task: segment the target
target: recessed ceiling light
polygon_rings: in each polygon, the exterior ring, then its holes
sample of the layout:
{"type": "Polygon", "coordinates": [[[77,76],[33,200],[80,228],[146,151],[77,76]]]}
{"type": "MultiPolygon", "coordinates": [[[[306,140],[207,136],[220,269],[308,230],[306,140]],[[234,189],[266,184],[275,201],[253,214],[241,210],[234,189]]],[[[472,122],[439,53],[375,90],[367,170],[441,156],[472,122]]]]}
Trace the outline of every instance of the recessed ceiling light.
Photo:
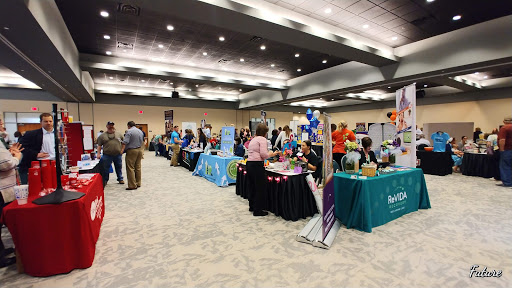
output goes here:
{"type": "Polygon", "coordinates": [[[199,85],[197,84],[194,86],[199,87],[199,85]]]}
{"type": "Polygon", "coordinates": [[[463,17],[460,15],[456,15],[451,18],[455,21],[462,19],[461,18],[463,17]]]}
{"type": "Polygon", "coordinates": [[[300,55],[301,54],[297,53],[296,52],[295,57],[299,57],[300,55]]]}
{"type": "Polygon", "coordinates": [[[219,39],[219,41],[223,41],[226,39],[222,36],[220,36],[219,39]]]}
{"type": "Polygon", "coordinates": [[[261,50],[265,50],[266,48],[266,46],[265,45],[261,45],[260,48],[261,50]]]}
{"type": "Polygon", "coordinates": [[[323,60],[322,63],[325,63],[323,64],[327,63],[327,60],[323,60]]]}
{"type": "Polygon", "coordinates": [[[476,75],[477,75],[480,73],[478,72],[473,73],[476,75]]]}
{"type": "Polygon", "coordinates": [[[427,2],[434,2],[436,0],[427,0],[427,2]]]}
{"type": "Polygon", "coordinates": [[[485,79],[486,79],[489,77],[487,76],[482,77],[485,79]]]}
{"type": "Polygon", "coordinates": [[[111,77],[109,77],[110,80],[111,78],[111,80],[115,78],[111,77]]]}
{"type": "Polygon", "coordinates": [[[107,56],[108,55],[111,55],[113,53],[110,51],[106,51],[107,56]]]}
{"type": "Polygon", "coordinates": [[[427,83],[426,85],[425,83],[424,87],[428,87],[427,83]]]}
{"type": "Polygon", "coordinates": [[[146,80],[142,80],[140,81],[144,83],[145,81],[146,80]]]}
{"type": "Polygon", "coordinates": [[[323,100],[323,98],[320,98],[320,100],[323,100]]]}
{"type": "Polygon", "coordinates": [[[127,51],[128,50],[124,50],[122,51],[126,53],[127,51]]]}
{"type": "Polygon", "coordinates": [[[297,68],[297,72],[301,72],[301,71],[300,67],[298,70],[297,68]]]}
{"type": "Polygon", "coordinates": [[[203,54],[202,52],[203,56],[207,56],[208,55],[207,52],[203,52],[203,54]]]}
{"type": "Polygon", "coordinates": [[[188,90],[191,91],[191,89],[188,90]]]}
{"type": "Polygon", "coordinates": [[[161,44],[158,45],[159,48],[163,48],[164,46],[161,44]]]}
{"type": "Polygon", "coordinates": [[[170,84],[171,85],[173,85],[172,81],[170,84]]]}
{"type": "Polygon", "coordinates": [[[244,58],[240,58],[240,62],[244,62],[245,61],[244,58]]]}
{"type": "Polygon", "coordinates": [[[223,88],[220,87],[217,89],[221,90],[223,88]]]}
{"type": "Polygon", "coordinates": [[[240,93],[242,90],[243,89],[239,89],[240,93]]]}
{"type": "Polygon", "coordinates": [[[167,25],[167,30],[171,31],[175,29],[174,28],[172,25],[167,25]]]}
{"type": "Polygon", "coordinates": [[[331,99],[331,101],[334,101],[336,99],[331,99]]]}
{"type": "Polygon", "coordinates": [[[364,25],[363,26],[364,30],[365,29],[369,28],[369,26],[370,25],[366,24],[364,25]]]}
{"type": "Polygon", "coordinates": [[[390,86],[386,87],[389,89],[392,87],[390,86]]]}
{"type": "Polygon", "coordinates": [[[396,36],[394,36],[390,39],[394,41],[398,39],[398,37],[396,36]]]}
{"type": "Polygon", "coordinates": [[[332,12],[332,9],[330,8],[328,8],[323,11],[328,14],[332,12]]]}
{"type": "Polygon", "coordinates": [[[109,13],[105,11],[101,11],[100,14],[101,16],[107,18],[105,17],[109,17],[109,13]]]}
{"type": "Polygon", "coordinates": [[[7,27],[3,27],[4,30],[9,30],[11,28],[7,27]]]}
{"type": "Polygon", "coordinates": [[[271,64],[271,67],[275,67],[275,64],[271,64]]]}
{"type": "Polygon", "coordinates": [[[103,38],[109,40],[110,38],[110,36],[108,35],[104,35],[103,38]]]}

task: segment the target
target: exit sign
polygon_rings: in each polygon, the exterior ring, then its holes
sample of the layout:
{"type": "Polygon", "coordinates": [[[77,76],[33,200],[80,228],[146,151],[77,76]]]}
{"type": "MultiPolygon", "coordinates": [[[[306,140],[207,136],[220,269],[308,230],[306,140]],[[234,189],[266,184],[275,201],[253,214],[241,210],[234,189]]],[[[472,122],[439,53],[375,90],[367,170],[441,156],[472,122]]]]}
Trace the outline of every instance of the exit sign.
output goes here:
{"type": "Polygon", "coordinates": [[[31,107],[31,111],[38,111],[38,108],[36,107],[31,107]]]}
{"type": "Polygon", "coordinates": [[[143,111],[141,110],[137,112],[139,113],[137,114],[143,114],[143,111]]]}

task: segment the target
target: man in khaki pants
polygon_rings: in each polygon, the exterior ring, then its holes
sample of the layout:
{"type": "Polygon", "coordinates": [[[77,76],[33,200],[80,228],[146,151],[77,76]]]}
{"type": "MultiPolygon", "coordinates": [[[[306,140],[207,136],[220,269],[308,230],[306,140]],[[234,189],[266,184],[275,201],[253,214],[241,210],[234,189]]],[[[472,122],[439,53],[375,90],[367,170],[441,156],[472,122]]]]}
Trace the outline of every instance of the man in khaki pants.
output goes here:
{"type": "Polygon", "coordinates": [[[141,186],[141,162],[143,154],[142,145],[143,147],[144,137],[142,131],[135,127],[135,123],[132,121],[127,122],[128,129],[123,139],[122,146],[122,153],[126,150],[126,155],[125,159],[126,165],[126,171],[128,182],[128,188],[125,190],[134,190],[141,186]]]}
{"type": "Polygon", "coordinates": [[[178,165],[178,156],[180,152],[180,145],[183,141],[180,140],[179,130],[179,126],[174,126],[174,130],[171,135],[171,147],[173,151],[173,154],[171,160],[171,166],[177,167],[178,165]]]}

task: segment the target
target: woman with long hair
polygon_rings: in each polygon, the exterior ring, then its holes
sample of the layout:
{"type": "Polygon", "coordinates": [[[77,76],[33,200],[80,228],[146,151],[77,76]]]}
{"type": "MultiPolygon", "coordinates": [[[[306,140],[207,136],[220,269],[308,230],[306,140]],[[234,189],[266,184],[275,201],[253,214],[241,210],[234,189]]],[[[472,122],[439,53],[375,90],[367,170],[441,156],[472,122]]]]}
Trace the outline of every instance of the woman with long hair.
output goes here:
{"type": "Polygon", "coordinates": [[[256,135],[250,142],[248,150],[247,168],[247,174],[249,182],[250,191],[249,196],[249,211],[253,211],[253,216],[264,216],[268,215],[268,212],[264,211],[264,199],[266,187],[266,180],[264,162],[267,158],[272,157],[276,155],[280,155],[281,151],[269,152],[267,148],[267,142],[266,135],[269,129],[264,123],[259,123],[256,129],[256,135]]]}
{"type": "Polygon", "coordinates": [[[342,167],[341,162],[342,156],[346,155],[345,146],[345,141],[348,140],[352,142],[357,142],[354,133],[350,130],[347,129],[348,125],[345,120],[341,120],[338,126],[336,131],[332,132],[332,139],[334,147],[333,150],[333,159],[338,163],[340,167],[342,167]]]}
{"type": "Polygon", "coordinates": [[[284,146],[285,142],[292,142],[294,138],[294,137],[290,128],[287,124],[283,128],[283,130],[278,136],[275,142],[274,148],[280,149],[284,146]]]}
{"type": "Polygon", "coordinates": [[[206,136],[202,130],[201,128],[197,128],[198,135],[197,137],[197,141],[200,148],[205,149],[207,144],[207,141],[206,136]],[[202,143],[202,147],[201,148],[201,143],[202,143]]]}

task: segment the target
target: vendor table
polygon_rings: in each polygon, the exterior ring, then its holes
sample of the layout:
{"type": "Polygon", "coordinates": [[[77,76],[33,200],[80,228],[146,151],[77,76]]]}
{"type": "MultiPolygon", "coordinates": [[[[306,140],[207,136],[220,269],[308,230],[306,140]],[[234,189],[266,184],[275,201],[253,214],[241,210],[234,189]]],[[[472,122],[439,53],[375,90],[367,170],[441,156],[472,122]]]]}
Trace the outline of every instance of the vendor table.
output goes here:
{"type": "Polygon", "coordinates": [[[180,148],[179,162],[181,166],[186,168],[191,171],[194,171],[198,161],[199,157],[199,155],[204,152],[202,151],[196,151],[194,152],[189,149],[185,148],[180,148]]]}
{"type": "Polygon", "coordinates": [[[230,184],[236,183],[237,171],[237,162],[243,158],[235,156],[229,157],[222,157],[215,155],[206,155],[205,153],[201,153],[198,160],[197,165],[192,175],[197,176],[203,177],[219,186],[227,187],[230,184]]]}
{"type": "Polygon", "coordinates": [[[413,168],[411,170],[405,171],[398,171],[392,174],[369,177],[366,179],[352,179],[350,174],[343,173],[334,173],[335,205],[335,215],[348,228],[354,228],[366,232],[371,232],[373,227],[379,226],[419,209],[426,209],[431,208],[424,175],[421,169],[413,168]]]}
{"type": "Polygon", "coordinates": [[[37,198],[29,198],[27,204],[19,206],[17,201],[13,201],[3,209],[2,218],[3,223],[7,226],[12,236],[16,249],[24,268],[25,273],[34,276],[47,276],[69,272],[77,268],[81,269],[91,267],[95,254],[95,246],[100,233],[101,224],[105,213],[104,202],[104,194],[101,175],[96,174],[90,184],[77,190],[86,193],[82,198],[57,205],[36,205],[31,202],[37,198]]]}
{"type": "Polygon", "coordinates": [[[463,175],[470,176],[477,176],[487,178],[493,178],[493,177],[497,180],[501,180],[499,166],[499,151],[495,151],[495,155],[491,155],[476,153],[470,153],[466,152],[463,157],[462,164],[460,168],[463,175]]]}
{"type": "MultiPolygon", "coordinates": [[[[279,216],[286,220],[296,221],[300,219],[304,219],[313,215],[318,212],[314,197],[305,179],[308,173],[293,175],[284,175],[266,170],[266,190],[261,192],[265,194],[264,210],[274,213],[277,216],[279,216]]],[[[236,194],[248,200],[249,196],[248,177],[246,171],[246,165],[240,164],[237,173],[236,194]]]]}
{"type": "Polygon", "coordinates": [[[416,151],[417,158],[419,161],[419,166],[416,168],[421,168],[424,174],[427,174],[443,176],[450,174],[452,174],[452,168],[454,163],[451,156],[451,152],[437,152],[421,151],[416,151]]]}

